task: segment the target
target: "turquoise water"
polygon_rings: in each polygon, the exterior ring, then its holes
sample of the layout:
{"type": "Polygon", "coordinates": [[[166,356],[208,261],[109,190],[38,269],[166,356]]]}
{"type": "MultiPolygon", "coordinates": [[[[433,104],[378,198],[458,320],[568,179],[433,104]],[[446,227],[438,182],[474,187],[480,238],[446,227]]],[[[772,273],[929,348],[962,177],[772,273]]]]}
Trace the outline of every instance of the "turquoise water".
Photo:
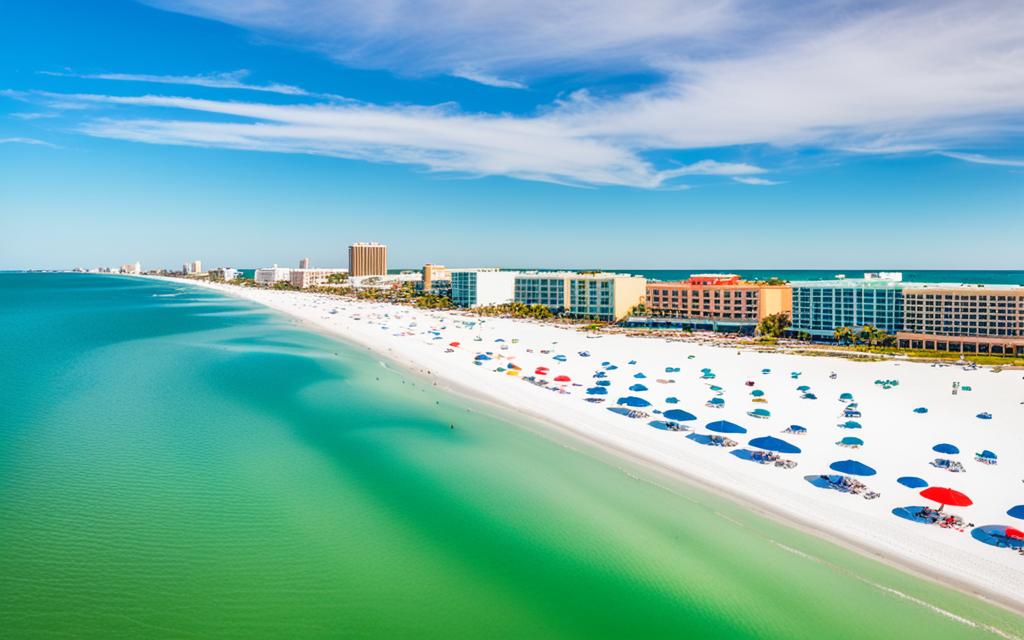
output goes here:
{"type": "Polygon", "coordinates": [[[182,287],[140,279],[70,274],[0,274],[0,515],[0,628],[3,637],[181,638],[186,637],[647,637],[782,638],[997,637],[992,630],[1024,637],[1024,618],[871,561],[690,487],[670,483],[490,408],[451,396],[382,365],[371,353],[306,332],[252,304],[182,287]]]}

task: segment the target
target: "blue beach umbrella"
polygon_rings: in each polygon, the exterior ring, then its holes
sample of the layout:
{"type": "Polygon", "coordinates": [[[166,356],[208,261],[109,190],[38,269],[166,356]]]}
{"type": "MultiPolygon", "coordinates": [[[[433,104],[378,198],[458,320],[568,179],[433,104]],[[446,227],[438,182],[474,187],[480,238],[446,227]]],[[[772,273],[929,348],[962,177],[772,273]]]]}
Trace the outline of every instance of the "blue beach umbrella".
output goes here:
{"type": "Polygon", "coordinates": [[[611,382],[607,380],[598,380],[595,384],[598,386],[603,387],[607,387],[611,385],[611,382]]]}
{"type": "Polygon", "coordinates": [[[802,426],[793,424],[795,425],[790,425],[789,430],[794,433],[806,433],[807,429],[802,426]]]}
{"type": "Polygon", "coordinates": [[[764,391],[758,389],[753,391],[752,390],[751,395],[754,397],[761,397],[765,395],[764,391]]]}
{"type": "Polygon", "coordinates": [[[977,414],[977,418],[985,420],[989,420],[992,419],[992,414],[988,412],[984,412],[977,414]]]}
{"type": "Polygon", "coordinates": [[[801,453],[801,449],[786,441],[772,436],[765,436],[751,439],[748,444],[753,447],[786,454],[797,454],[801,453]]]}
{"type": "Polygon", "coordinates": [[[799,391],[804,392],[810,390],[811,387],[808,385],[801,385],[796,388],[799,391]]]}
{"type": "Polygon", "coordinates": [[[763,374],[767,374],[771,373],[771,369],[765,368],[766,369],[762,369],[761,372],[763,374]]]}
{"type": "Polygon", "coordinates": [[[715,406],[721,406],[725,404],[725,400],[719,397],[714,397],[709,400],[707,404],[715,406]]]}
{"type": "Polygon", "coordinates": [[[597,379],[604,378],[608,377],[607,376],[606,372],[601,371],[594,373],[593,377],[597,379]]]}
{"type": "Polygon", "coordinates": [[[928,409],[925,407],[918,407],[913,410],[916,413],[920,414],[924,414],[928,413],[928,409]]]}
{"type": "Polygon", "coordinates": [[[608,391],[605,387],[599,386],[590,388],[585,392],[589,395],[607,395],[608,391]]]}
{"type": "Polygon", "coordinates": [[[568,359],[565,355],[557,355],[552,358],[557,361],[564,362],[568,359]]]}
{"type": "Polygon", "coordinates": [[[710,384],[709,389],[716,392],[723,391],[723,388],[717,385],[711,385],[710,384]]]}
{"type": "Polygon", "coordinates": [[[722,433],[744,433],[748,432],[745,428],[737,424],[723,420],[711,422],[706,425],[707,430],[722,433]]]}
{"type": "Polygon", "coordinates": [[[998,456],[993,452],[989,450],[984,450],[981,452],[976,454],[977,457],[988,460],[997,460],[998,456]]]}
{"type": "Polygon", "coordinates": [[[642,379],[646,378],[646,375],[641,372],[636,374],[633,377],[637,379],[642,379]]]}
{"type": "Polygon", "coordinates": [[[911,476],[904,476],[897,479],[897,482],[906,487],[913,489],[929,487],[928,482],[920,478],[911,476]]]}
{"type": "Polygon", "coordinates": [[[672,409],[664,412],[664,417],[670,420],[679,421],[691,421],[696,419],[696,416],[690,413],[680,409],[672,409]]]}
{"type": "Polygon", "coordinates": [[[621,405],[625,405],[633,407],[647,407],[651,405],[650,402],[642,398],[634,396],[627,396],[618,398],[617,404],[621,405]]]}
{"type": "Polygon", "coordinates": [[[853,421],[847,421],[838,425],[840,428],[851,429],[859,429],[863,427],[859,422],[853,421]]]}
{"type": "Polygon", "coordinates": [[[866,464],[853,460],[845,460],[835,462],[830,465],[830,469],[844,474],[866,476],[871,476],[876,474],[875,470],[866,464]]]}
{"type": "Polygon", "coordinates": [[[766,418],[770,417],[770,410],[759,408],[752,411],[748,412],[748,415],[759,418],[766,418]]]}
{"type": "Polygon", "coordinates": [[[855,437],[844,437],[836,444],[840,444],[850,446],[861,446],[865,443],[862,439],[855,437]]]}
{"type": "Polygon", "coordinates": [[[637,383],[638,384],[631,385],[629,388],[630,391],[639,392],[646,391],[649,389],[645,385],[637,383]]]}
{"type": "Polygon", "coordinates": [[[933,451],[940,453],[947,454],[957,454],[961,451],[957,447],[951,444],[947,443],[940,443],[932,447],[933,451]]]}
{"type": "Polygon", "coordinates": [[[677,397],[667,397],[665,400],[666,403],[671,404],[676,404],[679,402],[677,397]]]}
{"type": "Polygon", "coordinates": [[[619,369],[618,368],[618,366],[614,365],[609,365],[604,368],[608,371],[619,369]]]}
{"type": "Polygon", "coordinates": [[[702,368],[701,371],[703,373],[708,373],[712,371],[710,368],[704,367],[706,368],[702,368]]]}
{"type": "Polygon", "coordinates": [[[475,360],[491,360],[492,358],[486,354],[478,354],[475,356],[475,360]]]}
{"type": "Polygon", "coordinates": [[[840,394],[839,399],[843,401],[853,400],[853,394],[848,392],[843,392],[845,393],[840,394]]]}
{"type": "Polygon", "coordinates": [[[1007,511],[1007,515],[1016,518],[1020,519],[1024,519],[1024,504],[1012,507],[1007,511]]]}
{"type": "Polygon", "coordinates": [[[1014,549],[1024,548],[1024,539],[1017,537],[1010,537],[1008,534],[1009,527],[1002,525],[985,525],[974,528],[971,534],[974,539],[989,545],[1014,549]]]}

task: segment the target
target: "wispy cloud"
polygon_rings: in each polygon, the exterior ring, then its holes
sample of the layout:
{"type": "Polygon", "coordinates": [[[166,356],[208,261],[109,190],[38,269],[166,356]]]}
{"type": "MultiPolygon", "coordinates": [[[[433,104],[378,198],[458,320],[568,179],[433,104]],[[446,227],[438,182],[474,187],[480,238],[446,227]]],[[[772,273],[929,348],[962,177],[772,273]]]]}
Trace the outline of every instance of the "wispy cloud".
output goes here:
{"type": "Polygon", "coordinates": [[[52,148],[58,148],[58,145],[46,141],[33,138],[21,137],[8,137],[6,138],[0,138],[0,144],[22,144],[44,146],[52,148]]]}
{"type": "Polygon", "coordinates": [[[295,96],[307,96],[312,94],[297,86],[276,83],[264,84],[251,84],[244,81],[251,73],[244,69],[230,72],[190,75],[165,75],[118,73],[77,74],[78,73],[44,71],[39,73],[53,76],[100,80],[195,86],[210,88],[243,90],[274,93],[295,96]]]}
{"type": "Polygon", "coordinates": [[[526,89],[528,86],[520,82],[500,78],[496,76],[467,68],[463,68],[452,72],[450,75],[488,86],[500,88],[521,89],[526,89]]]}
{"type": "Polygon", "coordinates": [[[954,159],[978,164],[1002,166],[1018,168],[1024,167],[1024,160],[995,158],[981,154],[973,153],[945,152],[940,152],[939,155],[954,159]]]}
{"type": "Polygon", "coordinates": [[[743,184],[757,186],[773,186],[782,184],[784,182],[755,177],[745,177],[735,176],[732,180],[743,184]]]}

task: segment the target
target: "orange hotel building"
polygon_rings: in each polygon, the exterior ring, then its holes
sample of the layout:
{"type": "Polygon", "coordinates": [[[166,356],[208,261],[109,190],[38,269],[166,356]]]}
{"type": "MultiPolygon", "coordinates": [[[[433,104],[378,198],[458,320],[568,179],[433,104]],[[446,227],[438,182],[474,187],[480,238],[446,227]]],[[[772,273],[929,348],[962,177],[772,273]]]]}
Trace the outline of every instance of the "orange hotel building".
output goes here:
{"type": "Polygon", "coordinates": [[[792,315],[792,289],[787,285],[768,285],[744,281],[736,274],[692,274],[688,280],[673,282],[651,282],[647,284],[646,304],[652,325],[683,326],[691,328],[725,331],[752,332],[763,317],[782,312],[792,315]]]}

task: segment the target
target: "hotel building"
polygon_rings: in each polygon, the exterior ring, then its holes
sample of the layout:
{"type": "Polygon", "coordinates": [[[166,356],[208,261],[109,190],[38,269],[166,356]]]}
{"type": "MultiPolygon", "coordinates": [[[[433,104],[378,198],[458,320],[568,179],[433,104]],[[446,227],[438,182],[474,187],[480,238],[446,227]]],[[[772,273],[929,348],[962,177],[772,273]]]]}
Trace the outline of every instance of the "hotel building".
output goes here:
{"type": "Polygon", "coordinates": [[[793,291],[789,285],[771,285],[743,281],[737,274],[692,274],[688,280],[675,282],[653,282],[647,284],[647,306],[652,324],[684,325],[694,328],[745,332],[754,330],[761,319],[773,314],[782,313],[792,316],[793,308],[793,291]]]}
{"type": "Polygon", "coordinates": [[[259,285],[272,285],[278,282],[286,282],[290,281],[290,275],[291,269],[284,267],[280,267],[276,264],[268,268],[260,268],[255,270],[254,277],[255,283],[259,285]]]}
{"type": "Polygon", "coordinates": [[[931,349],[956,352],[1024,355],[1024,287],[1008,285],[932,285],[926,288],[904,288],[904,320],[902,330],[897,333],[899,347],[913,349],[931,349]]]}
{"type": "Polygon", "coordinates": [[[449,296],[451,292],[452,284],[452,279],[451,270],[442,265],[428,263],[423,266],[421,280],[419,287],[420,290],[426,293],[449,296]]]}
{"type": "Polygon", "coordinates": [[[508,303],[514,301],[515,281],[518,272],[512,271],[502,271],[496,268],[484,269],[451,269],[451,297],[454,304],[461,307],[477,307],[508,303]]]}
{"type": "Polygon", "coordinates": [[[837,278],[833,280],[792,282],[792,322],[790,330],[794,332],[805,332],[814,337],[832,339],[836,328],[848,327],[856,331],[869,324],[894,335],[903,328],[904,312],[904,290],[909,287],[924,287],[925,285],[902,283],[902,273],[866,273],[864,278],[856,279],[837,278]]]}
{"type": "Polygon", "coordinates": [[[211,269],[209,272],[209,279],[215,281],[232,281],[238,278],[240,274],[237,269],[225,267],[215,269],[211,269]]]}
{"type": "Polygon", "coordinates": [[[387,274],[387,246],[376,243],[356,243],[349,246],[349,274],[354,277],[367,276],[383,276],[387,274]]]}
{"type": "Polygon", "coordinates": [[[347,269],[325,268],[301,268],[290,270],[289,279],[291,286],[302,289],[314,286],[323,286],[329,284],[328,279],[333,275],[347,273],[347,269]]]}
{"type": "Polygon", "coordinates": [[[582,318],[613,322],[622,319],[645,298],[647,281],[644,277],[604,272],[528,272],[520,273],[515,277],[514,292],[514,301],[532,305],[536,304],[548,307],[553,313],[582,318]]]}

